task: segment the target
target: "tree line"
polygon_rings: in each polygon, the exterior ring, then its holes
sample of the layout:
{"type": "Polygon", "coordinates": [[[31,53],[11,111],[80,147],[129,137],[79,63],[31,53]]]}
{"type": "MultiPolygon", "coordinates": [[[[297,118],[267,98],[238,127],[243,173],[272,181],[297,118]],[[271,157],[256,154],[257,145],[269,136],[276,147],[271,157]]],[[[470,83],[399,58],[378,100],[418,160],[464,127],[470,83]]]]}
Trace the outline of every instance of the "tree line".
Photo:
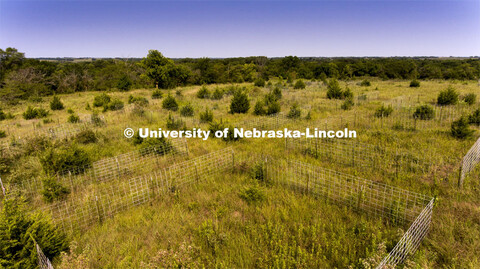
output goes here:
{"type": "Polygon", "coordinates": [[[156,50],[150,50],[147,56],[142,59],[92,59],[88,61],[61,61],[26,58],[25,54],[14,48],[8,48],[4,50],[0,49],[0,100],[11,101],[60,93],[69,93],[81,91],[128,90],[132,88],[174,88],[178,86],[220,83],[233,83],[252,82],[259,78],[267,80],[276,76],[286,80],[305,79],[325,80],[329,78],[344,79],[353,79],[361,77],[377,77],[381,79],[444,79],[471,80],[480,78],[480,58],[302,58],[291,56],[280,58],[252,57],[217,59],[205,58],[193,59],[189,58],[179,59],[169,59],[156,50]]]}

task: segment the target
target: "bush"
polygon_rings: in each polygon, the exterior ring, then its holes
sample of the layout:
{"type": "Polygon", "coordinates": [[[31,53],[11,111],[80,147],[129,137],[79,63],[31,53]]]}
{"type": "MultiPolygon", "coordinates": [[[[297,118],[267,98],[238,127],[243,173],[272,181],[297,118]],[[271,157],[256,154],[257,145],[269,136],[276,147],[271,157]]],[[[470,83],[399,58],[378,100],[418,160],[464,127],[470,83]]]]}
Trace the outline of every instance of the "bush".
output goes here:
{"type": "Polygon", "coordinates": [[[42,193],[43,197],[46,202],[50,203],[56,200],[61,200],[65,198],[70,192],[70,190],[62,185],[56,181],[54,177],[47,177],[42,179],[43,187],[42,193]]]}
{"type": "MultiPolygon", "coordinates": [[[[144,139],[140,138],[141,139],[141,143],[139,143],[140,150],[141,149],[152,148],[154,149],[154,153],[158,155],[162,155],[162,156],[168,153],[173,150],[171,142],[170,142],[163,137],[159,138],[148,138],[144,139]]],[[[143,151],[143,154],[147,154],[149,152],[143,151]]]]}
{"type": "Polygon", "coordinates": [[[30,208],[28,208],[23,199],[13,199],[7,198],[3,200],[0,212],[0,240],[1,244],[0,251],[0,267],[5,268],[38,268],[38,260],[35,246],[32,237],[40,245],[45,256],[51,260],[57,257],[62,252],[68,250],[68,241],[66,235],[55,227],[50,220],[40,214],[29,214],[30,208]]]}
{"type": "Polygon", "coordinates": [[[194,116],[194,110],[193,106],[189,103],[187,104],[180,110],[180,114],[185,117],[189,117],[194,116]]]}
{"type": "Polygon", "coordinates": [[[343,99],[343,92],[337,80],[335,79],[331,79],[328,84],[327,89],[327,98],[330,99],[343,99]]]}
{"type": "Polygon", "coordinates": [[[202,86],[198,92],[197,93],[197,98],[204,99],[206,99],[210,97],[210,95],[209,91],[206,86],[202,86]]]}
{"type": "Polygon", "coordinates": [[[79,168],[83,169],[86,166],[91,164],[91,160],[87,152],[73,144],[74,145],[65,146],[57,148],[51,148],[44,153],[40,158],[40,162],[45,173],[48,174],[54,174],[58,172],[67,170],[70,171],[76,171],[80,172],[79,168]]]}
{"type": "Polygon", "coordinates": [[[128,104],[134,104],[143,107],[147,106],[149,103],[148,99],[144,97],[135,97],[131,95],[130,95],[128,100],[128,104]]]}
{"type": "Polygon", "coordinates": [[[212,122],[213,120],[213,113],[207,108],[206,107],[205,111],[200,113],[200,119],[202,123],[212,122]]]}
{"type": "Polygon", "coordinates": [[[266,180],[266,178],[264,164],[263,162],[259,162],[255,164],[255,166],[251,169],[250,174],[251,178],[256,180],[260,182],[265,182],[266,180]]]}
{"type": "Polygon", "coordinates": [[[354,105],[353,98],[346,98],[344,102],[341,106],[342,109],[345,110],[350,110],[354,105]]]}
{"type": "Polygon", "coordinates": [[[297,104],[293,104],[295,105],[292,105],[290,110],[288,114],[287,113],[287,117],[292,119],[296,119],[301,117],[301,113],[300,109],[299,109],[297,104]]]}
{"type": "Polygon", "coordinates": [[[167,129],[173,130],[177,130],[183,128],[181,127],[185,127],[185,123],[180,119],[175,119],[171,113],[168,114],[166,125],[167,129]]]}
{"type": "Polygon", "coordinates": [[[410,85],[408,86],[413,87],[420,87],[420,82],[418,80],[414,79],[410,82],[410,85]]]}
{"type": "Polygon", "coordinates": [[[262,78],[257,78],[254,82],[254,86],[260,87],[264,87],[265,85],[265,80],[262,78]]]}
{"type": "Polygon", "coordinates": [[[80,122],[80,120],[79,116],[72,114],[68,117],[67,121],[70,123],[76,123],[80,122]]]}
{"type": "Polygon", "coordinates": [[[474,131],[469,128],[468,121],[466,117],[462,116],[461,118],[453,122],[451,126],[451,133],[453,137],[460,139],[464,139],[472,135],[474,131]]]}
{"type": "Polygon", "coordinates": [[[303,80],[297,80],[294,86],[294,89],[305,89],[306,87],[306,85],[303,80]]]}
{"type": "Polygon", "coordinates": [[[114,99],[111,101],[106,105],[104,107],[103,111],[105,112],[109,110],[113,111],[120,110],[124,108],[124,104],[121,100],[115,99],[114,99]]]}
{"type": "Polygon", "coordinates": [[[380,118],[382,118],[390,116],[393,111],[393,110],[392,106],[388,106],[382,105],[382,106],[378,108],[375,112],[375,117],[380,118]]]}
{"type": "Polygon", "coordinates": [[[239,197],[243,200],[248,204],[250,205],[254,204],[258,204],[262,202],[266,199],[266,196],[262,190],[255,186],[254,186],[243,189],[239,194],[239,197]]]}
{"type": "Polygon", "coordinates": [[[247,95],[244,91],[240,90],[236,90],[234,94],[230,107],[230,113],[234,114],[235,113],[247,113],[250,107],[250,105],[249,100],[247,95]]]}
{"type": "Polygon", "coordinates": [[[105,123],[100,117],[98,114],[98,113],[95,112],[91,114],[91,118],[90,119],[91,123],[95,126],[103,126],[105,123]]]}
{"type": "Polygon", "coordinates": [[[123,75],[122,75],[117,83],[117,88],[122,91],[127,91],[131,89],[132,83],[131,79],[125,74],[123,75]]]}
{"type": "Polygon", "coordinates": [[[168,94],[166,98],[163,100],[162,105],[163,108],[169,110],[173,111],[177,111],[178,109],[178,104],[176,100],[172,95],[168,94]]]}
{"type": "Polygon", "coordinates": [[[72,114],[75,112],[70,108],[67,110],[67,113],[72,114]]]}
{"type": "Polygon", "coordinates": [[[434,116],[434,110],[431,106],[427,105],[423,105],[418,107],[417,107],[413,115],[414,118],[422,120],[429,120],[433,118],[434,116]]]}
{"type": "Polygon", "coordinates": [[[465,95],[463,99],[468,105],[472,105],[476,103],[476,94],[472,93],[468,93],[470,94],[465,95]]]}
{"type": "Polygon", "coordinates": [[[110,102],[111,98],[110,96],[105,93],[102,93],[102,94],[95,96],[93,104],[94,107],[103,107],[107,105],[110,102]]]}
{"type": "Polygon", "coordinates": [[[6,119],[6,115],[4,111],[1,109],[0,110],[0,121],[5,120],[6,119]]]}
{"type": "Polygon", "coordinates": [[[440,92],[439,96],[438,94],[437,103],[439,105],[453,105],[458,103],[458,97],[459,95],[454,88],[450,87],[449,87],[445,90],[440,92]]]}
{"type": "Polygon", "coordinates": [[[84,144],[95,143],[97,142],[97,137],[95,133],[95,132],[90,129],[85,129],[76,134],[75,139],[78,143],[84,144]]]}
{"type": "Polygon", "coordinates": [[[312,119],[311,112],[312,111],[308,111],[307,115],[305,117],[306,120],[311,120],[312,119]]]}
{"type": "Polygon", "coordinates": [[[257,102],[255,104],[253,114],[259,116],[264,115],[266,114],[266,110],[264,109],[264,105],[263,101],[259,100],[257,100],[257,102]]]}
{"type": "Polygon", "coordinates": [[[156,89],[152,92],[152,99],[161,99],[163,97],[163,93],[160,91],[162,90],[156,89]]]}
{"type": "Polygon", "coordinates": [[[360,86],[366,87],[371,86],[371,82],[369,80],[365,79],[360,83],[360,86]]]}
{"type": "Polygon", "coordinates": [[[64,108],[64,106],[60,99],[56,96],[54,96],[52,101],[50,102],[50,106],[51,110],[63,110],[64,108]]]}
{"type": "Polygon", "coordinates": [[[211,98],[215,100],[219,100],[223,98],[224,93],[221,89],[217,87],[213,93],[211,97],[211,98]]]}
{"type": "Polygon", "coordinates": [[[279,103],[277,101],[273,101],[268,104],[266,112],[267,115],[272,115],[280,112],[281,111],[281,107],[279,103]]]}
{"type": "Polygon", "coordinates": [[[344,90],[346,91],[343,91],[342,95],[342,99],[347,99],[351,98],[353,103],[353,93],[348,87],[344,90]]]}
{"type": "Polygon", "coordinates": [[[472,114],[468,116],[468,121],[470,124],[474,124],[480,126],[480,109],[476,109],[478,110],[475,110],[472,114]]]}
{"type": "Polygon", "coordinates": [[[236,141],[240,139],[239,137],[235,137],[234,134],[234,130],[233,132],[234,127],[230,125],[229,125],[221,120],[220,121],[212,122],[209,125],[209,129],[211,133],[212,137],[213,136],[215,132],[220,130],[222,131],[226,128],[228,128],[228,132],[226,137],[222,137],[222,140],[227,142],[232,141],[236,141]]]}
{"type": "Polygon", "coordinates": [[[0,138],[5,138],[7,136],[5,131],[1,130],[0,131],[0,138]]]}
{"type": "Polygon", "coordinates": [[[271,93],[274,97],[275,95],[275,99],[277,100],[280,100],[282,97],[282,92],[279,87],[275,87],[272,91],[271,93]]]}
{"type": "Polygon", "coordinates": [[[23,114],[23,118],[27,120],[37,118],[43,118],[49,115],[48,111],[42,108],[33,108],[29,106],[28,106],[26,111],[23,114]]]}

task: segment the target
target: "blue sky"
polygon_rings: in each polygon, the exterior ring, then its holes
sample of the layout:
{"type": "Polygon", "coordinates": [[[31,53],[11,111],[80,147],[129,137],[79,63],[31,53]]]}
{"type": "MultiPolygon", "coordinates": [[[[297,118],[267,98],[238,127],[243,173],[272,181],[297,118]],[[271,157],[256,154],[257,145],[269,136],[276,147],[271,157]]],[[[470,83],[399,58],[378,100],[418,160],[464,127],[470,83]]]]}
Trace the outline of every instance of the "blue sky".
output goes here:
{"type": "Polygon", "coordinates": [[[288,55],[307,56],[480,56],[480,1],[397,1],[391,0],[363,1],[276,1],[272,0],[256,1],[152,1],[79,1],[46,1],[0,0],[0,48],[14,47],[25,53],[27,57],[144,57],[150,49],[157,49],[167,56],[176,58],[193,57],[284,56],[288,55]]]}

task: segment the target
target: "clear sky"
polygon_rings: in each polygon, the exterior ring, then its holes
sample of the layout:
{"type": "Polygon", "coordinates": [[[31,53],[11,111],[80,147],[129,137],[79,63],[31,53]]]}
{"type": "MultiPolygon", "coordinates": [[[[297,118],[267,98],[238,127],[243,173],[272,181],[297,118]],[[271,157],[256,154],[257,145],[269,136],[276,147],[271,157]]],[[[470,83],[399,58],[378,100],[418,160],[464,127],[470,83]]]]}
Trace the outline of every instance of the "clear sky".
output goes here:
{"type": "Polygon", "coordinates": [[[219,0],[215,1],[126,1],[104,1],[82,0],[46,1],[0,0],[0,48],[14,47],[32,57],[145,57],[149,49],[157,49],[168,57],[177,58],[192,57],[283,56],[291,55],[302,56],[480,56],[480,0],[458,1],[419,0],[399,1],[390,0],[364,1],[359,0],[343,1],[276,1],[272,0],[248,1],[219,0]]]}

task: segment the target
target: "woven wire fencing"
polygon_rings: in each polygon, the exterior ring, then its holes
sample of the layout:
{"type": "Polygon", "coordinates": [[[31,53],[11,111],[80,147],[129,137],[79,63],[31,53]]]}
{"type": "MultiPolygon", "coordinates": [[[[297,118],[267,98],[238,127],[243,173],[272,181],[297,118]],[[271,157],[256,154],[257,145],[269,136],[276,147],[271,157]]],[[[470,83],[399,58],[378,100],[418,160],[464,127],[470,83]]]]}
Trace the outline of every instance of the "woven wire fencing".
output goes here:
{"type": "Polygon", "coordinates": [[[474,144],[463,158],[461,163],[460,170],[461,168],[460,174],[459,185],[462,186],[465,178],[480,162],[480,137],[474,144]]]}
{"type": "Polygon", "coordinates": [[[282,112],[274,114],[267,116],[259,117],[255,117],[255,118],[234,123],[233,126],[239,128],[252,129],[254,128],[262,130],[274,130],[279,128],[285,125],[289,122],[289,120],[282,112]]]}
{"type": "Polygon", "coordinates": [[[380,146],[359,142],[355,140],[339,139],[311,138],[291,138],[285,140],[285,150],[295,150],[326,162],[338,164],[349,167],[364,169],[368,171],[378,171],[387,174],[393,174],[398,178],[399,174],[403,172],[416,173],[429,173],[434,166],[432,159],[424,155],[420,156],[416,156],[410,152],[396,149],[390,150],[380,146]]]}
{"type": "MultiPolygon", "coordinates": [[[[184,158],[188,155],[188,148],[186,139],[174,139],[172,140],[165,140],[166,143],[158,146],[154,146],[137,150],[111,157],[102,159],[91,164],[71,170],[61,171],[56,174],[57,182],[65,186],[69,186],[70,190],[74,192],[86,187],[89,183],[99,182],[104,182],[130,176],[137,174],[144,174],[149,171],[170,165],[175,162],[184,158]]],[[[10,187],[14,190],[20,190],[25,194],[33,194],[38,193],[45,188],[41,177],[36,177],[29,180],[25,180],[10,187]]]]}
{"type": "Polygon", "coordinates": [[[115,181],[105,187],[96,189],[82,197],[77,197],[50,205],[42,210],[51,214],[54,223],[65,232],[72,232],[86,229],[96,223],[102,222],[105,219],[111,217],[120,212],[128,209],[148,202],[158,197],[208,178],[208,177],[225,171],[233,166],[233,151],[230,147],[225,149],[214,152],[186,161],[174,164],[168,167],[140,176],[133,177],[127,180],[115,181]]]}
{"type": "Polygon", "coordinates": [[[303,162],[265,157],[263,163],[267,180],[276,183],[303,193],[321,197],[336,204],[342,204],[356,211],[362,211],[371,216],[380,217],[396,225],[404,226],[411,223],[410,227],[390,253],[384,259],[376,268],[390,268],[402,263],[410,256],[413,255],[428,232],[430,227],[434,199],[425,195],[412,192],[395,187],[312,165],[303,162]]]}

